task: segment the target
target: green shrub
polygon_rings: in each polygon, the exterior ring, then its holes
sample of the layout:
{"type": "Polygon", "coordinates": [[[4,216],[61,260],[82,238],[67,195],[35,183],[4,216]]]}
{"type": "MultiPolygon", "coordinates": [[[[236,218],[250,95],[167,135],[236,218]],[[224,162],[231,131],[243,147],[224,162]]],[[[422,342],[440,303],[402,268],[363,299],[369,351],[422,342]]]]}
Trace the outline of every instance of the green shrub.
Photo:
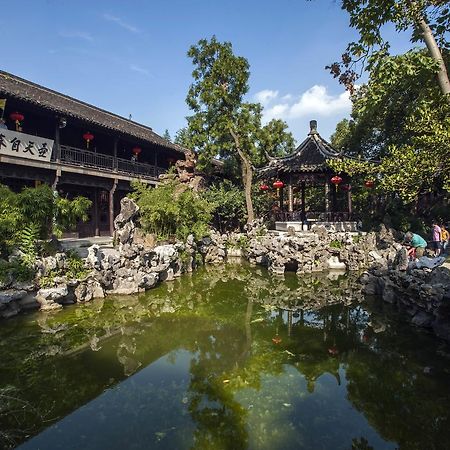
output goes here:
{"type": "Polygon", "coordinates": [[[173,237],[184,239],[191,233],[198,239],[208,234],[210,221],[211,222],[213,205],[196,193],[175,181],[172,181],[154,188],[138,183],[133,183],[134,192],[133,195],[140,209],[140,222],[141,226],[145,232],[154,234],[160,239],[169,239],[173,237]]]}
{"type": "Polygon", "coordinates": [[[225,180],[214,184],[202,194],[203,198],[212,206],[213,224],[216,228],[222,232],[239,229],[245,223],[246,217],[246,211],[244,191],[231,183],[229,180],[225,180]]]}
{"type": "Polygon", "coordinates": [[[331,241],[329,246],[332,248],[341,249],[343,246],[342,242],[338,240],[335,240],[331,241]]]}
{"type": "Polygon", "coordinates": [[[77,197],[73,200],[62,198],[55,194],[49,186],[44,185],[34,188],[25,187],[20,193],[13,193],[8,187],[0,185],[0,253],[4,255],[9,253],[10,247],[26,247],[25,254],[37,253],[35,248],[37,239],[46,239],[52,229],[56,234],[60,235],[62,231],[75,225],[78,220],[87,220],[87,212],[93,202],[83,197],[77,197]],[[32,237],[34,242],[29,242],[32,237]]]}

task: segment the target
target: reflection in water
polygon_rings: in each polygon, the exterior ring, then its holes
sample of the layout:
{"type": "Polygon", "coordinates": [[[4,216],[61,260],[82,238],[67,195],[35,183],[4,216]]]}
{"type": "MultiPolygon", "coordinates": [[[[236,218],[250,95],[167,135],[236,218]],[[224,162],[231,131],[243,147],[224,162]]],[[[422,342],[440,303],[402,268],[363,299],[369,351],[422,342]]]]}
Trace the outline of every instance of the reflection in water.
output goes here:
{"type": "Polygon", "coordinates": [[[2,447],[10,447],[34,435],[22,448],[73,449],[209,448],[213,449],[242,448],[275,449],[297,448],[350,449],[388,448],[437,449],[450,447],[448,357],[446,346],[394,320],[392,311],[384,312],[383,305],[366,303],[362,307],[360,290],[353,276],[330,277],[285,275],[284,279],[270,276],[264,269],[232,265],[204,269],[141,295],[116,297],[66,309],[55,314],[34,314],[3,322],[0,331],[0,438],[2,447]]]}

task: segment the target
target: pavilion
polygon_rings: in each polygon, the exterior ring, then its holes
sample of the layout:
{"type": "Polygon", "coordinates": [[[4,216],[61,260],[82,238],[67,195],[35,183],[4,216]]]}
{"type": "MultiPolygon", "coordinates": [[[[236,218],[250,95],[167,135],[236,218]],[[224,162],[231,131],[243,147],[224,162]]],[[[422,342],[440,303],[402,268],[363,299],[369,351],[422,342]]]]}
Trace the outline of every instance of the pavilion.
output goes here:
{"type": "MultiPolygon", "coordinates": [[[[275,181],[283,187],[278,189],[279,203],[274,211],[277,230],[286,230],[288,226],[292,226],[295,230],[301,230],[315,223],[328,226],[333,225],[338,229],[350,230],[355,229],[356,225],[352,220],[352,210],[351,187],[348,181],[336,175],[326,162],[332,159],[342,158],[342,154],[333,148],[317,131],[317,121],[313,120],[310,123],[310,131],[305,139],[291,155],[276,158],[270,157],[267,165],[258,170],[258,177],[266,182],[261,186],[267,188],[275,181]]],[[[276,182],[273,187],[278,187],[276,182]]]]}

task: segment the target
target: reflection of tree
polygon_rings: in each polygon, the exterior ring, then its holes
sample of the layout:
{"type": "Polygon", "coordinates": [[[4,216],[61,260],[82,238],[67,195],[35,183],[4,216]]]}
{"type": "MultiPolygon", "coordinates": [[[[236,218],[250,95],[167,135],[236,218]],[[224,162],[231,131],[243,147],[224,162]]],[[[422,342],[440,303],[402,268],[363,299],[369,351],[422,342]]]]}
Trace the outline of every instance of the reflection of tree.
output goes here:
{"type": "MultiPolygon", "coordinates": [[[[195,425],[193,448],[243,448],[250,445],[249,420],[261,424],[260,442],[272,433],[271,424],[278,430],[288,430],[288,422],[281,423],[276,409],[257,417],[255,410],[246,409],[238,399],[250,391],[255,395],[267,395],[267,379],[275,380],[269,402],[291,394],[276,382],[296,370],[306,380],[306,390],[313,392],[320,377],[327,372],[347,388],[348,398],[383,437],[407,448],[440,448],[438,438],[450,443],[449,413],[450,391],[447,385],[445,360],[434,353],[433,376],[423,374],[424,366],[429,365],[431,351],[436,352],[434,343],[402,329],[396,321],[387,321],[384,311],[347,305],[351,299],[360,300],[359,288],[351,277],[332,280],[322,276],[270,276],[264,269],[233,265],[205,268],[139,296],[110,298],[78,307],[68,308],[56,314],[27,316],[5,323],[0,330],[0,390],[6,386],[15,386],[20,401],[29,405],[28,411],[50,411],[55,420],[62,417],[126,377],[169,354],[176,364],[176,350],[185,350],[191,354],[186,409],[195,425]],[[384,333],[375,333],[373,324],[383,324],[384,333]]],[[[28,414],[29,434],[35,433],[45,426],[39,415],[28,414]]],[[[351,446],[356,449],[370,449],[365,437],[356,435],[351,446]]],[[[0,415],[0,429],[6,429],[7,421],[0,415]]],[[[159,393],[170,397],[171,391],[159,393]]],[[[127,406],[132,409],[134,405],[131,400],[127,406]]]]}

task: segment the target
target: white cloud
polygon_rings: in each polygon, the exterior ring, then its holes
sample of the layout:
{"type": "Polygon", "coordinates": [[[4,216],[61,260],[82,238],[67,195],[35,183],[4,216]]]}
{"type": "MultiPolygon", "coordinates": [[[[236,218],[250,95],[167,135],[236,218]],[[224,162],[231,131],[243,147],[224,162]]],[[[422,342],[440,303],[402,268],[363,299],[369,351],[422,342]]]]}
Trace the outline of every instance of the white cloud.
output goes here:
{"type": "Polygon", "coordinates": [[[135,64],[131,64],[130,66],[130,70],[134,71],[143,75],[150,75],[150,72],[146,69],[139,66],[135,64]]]}
{"type": "Polygon", "coordinates": [[[299,95],[295,96],[288,94],[280,98],[278,96],[278,91],[265,90],[256,94],[255,97],[259,95],[262,99],[266,100],[265,105],[266,107],[263,112],[265,121],[268,121],[274,118],[279,118],[284,120],[315,116],[327,117],[339,114],[348,114],[351,109],[351,102],[348,91],[337,95],[329,94],[326,87],[322,85],[315,85],[299,95]]]}
{"type": "Polygon", "coordinates": [[[60,31],[59,34],[61,37],[68,38],[73,38],[80,39],[88,41],[93,41],[94,39],[92,35],[90,33],[82,31],[69,31],[65,30],[67,31],[60,31]]]}
{"type": "Polygon", "coordinates": [[[112,22],[129,31],[133,33],[140,33],[140,30],[136,27],[128,23],[119,17],[106,13],[104,13],[102,17],[106,20],[110,22],[112,22]]]}
{"type": "Polygon", "coordinates": [[[254,97],[256,101],[260,103],[264,106],[271,102],[271,100],[272,100],[278,97],[279,92],[278,91],[268,90],[263,90],[261,91],[256,93],[254,97]]]}

